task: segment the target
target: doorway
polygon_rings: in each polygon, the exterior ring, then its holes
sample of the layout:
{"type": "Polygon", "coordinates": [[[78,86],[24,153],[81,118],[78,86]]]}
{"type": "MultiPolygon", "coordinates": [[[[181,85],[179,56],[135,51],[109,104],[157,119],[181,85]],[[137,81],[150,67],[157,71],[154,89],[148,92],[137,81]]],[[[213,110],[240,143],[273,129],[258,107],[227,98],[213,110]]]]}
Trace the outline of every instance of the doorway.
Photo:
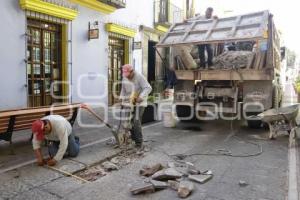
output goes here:
{"type": "Polygon", "coordinates": [[[117,38],[111,37],[109,37],[109,57],[108,78],[108,102],[109,106],[111,106],[119,102],[119,99],[114,95],[115,93],[118,97],[119,96],[121,89],[121,84],[116,84],[121,82],[122,81],[122,77],[121,68],[124,64],[125,60],[125,40],[117,38]]]}
{"type": "Polygon", "coordinates": [[[27,58],[28,102],[28,107],[33,107],[46,106],[54,103],[61,102],[63,101],[59,99],[53,97],[55,96],[62,97],[62,84],[53,84],[54,83],[63,79],[62,74],[62,25],[45,22],[33,19],[28,19],[27,22],[27,58]],[[53,90],[51,94],[51,85],[53,85],[53,90]]]}
{"type": "Polygon", "coordinates": [[[155,67],[156,57],[155,46],[157,43],[152,41],[148,41],[148,72],[147,79],[149,83],[153,83],[156,79],[156,71],[155,67]]]}

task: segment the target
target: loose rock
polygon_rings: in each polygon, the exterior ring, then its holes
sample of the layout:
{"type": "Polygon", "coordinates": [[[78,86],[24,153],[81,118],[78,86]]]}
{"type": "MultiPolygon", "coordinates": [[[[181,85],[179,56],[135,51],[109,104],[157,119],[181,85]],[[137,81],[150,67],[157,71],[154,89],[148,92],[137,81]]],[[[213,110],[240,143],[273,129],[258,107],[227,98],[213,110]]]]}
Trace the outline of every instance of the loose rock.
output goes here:
{"type": "Polygon", "coordinates": [[[190,175],[187,177],[191,180],[202,184],[206,182],[212,178],[214,176],[212,175],[205,175],[202,174],[198,175],[190,175]]]}
{"type": "Polygon", "coordinates": [[[176,191],[178,190],[179,186],[179,182],[174,180],[168,180],[168,184],[170,188],[176,191]]]}
{"type": "Polygon", "coordinates": [[[155,180],[174,180],[182,177],[182,174],[175,170],[176,169],[170,168],[166,168],[168,169],[161,170],[152,175],[152,179],[155,180]]]}
{"type": "Polygon", "coordinates": [[[181,181],[179,184],[178,192],[178,196],[182,198],[185,198],[189,196],[192,192],[194,188],[194,187],[193,183],[186,181],[181,181]]]}
{"type": "Polygon", "coordinates": [[[240,186],[243,187],[247,186],[249,184],[245,181],[240,180],[239,183],[240,186]]]}
{"type": "Polygon", "coordinates": [[[157,172],[158,171],[163,169],[163,168],[162,164],[158,163],[159,164],[156,164],[152,166],[146,166],[142,168],[144,169],[140,170],[139,174],[140,172],[140,175],[149,177],[150,176],[151,176],[157,172]]]}
{"type": "Polygon", "coordinates": [[[154,187],[156,189],[164,189],[168,187],[168,184],[165,182],[160,181],[150,180],[150,182],[154,187]]]}
{"type": "Polygon", "coordinates": [[[119,167],[113,163],[108,161],[107,161],[103,163],[102,164],[103,168],[108,171],[117,170],[119,169],[119,167]]]}
{"type": "Polygon", "coordinates": [[[144,183],[140,183],[136,185],[132,186],[130,190],[132,194],[137,195],[135,194],[146,193],[151,193],[155,192],[155,190],[154,186],[150,183],[146,183],[142,182],[144,183]]]}

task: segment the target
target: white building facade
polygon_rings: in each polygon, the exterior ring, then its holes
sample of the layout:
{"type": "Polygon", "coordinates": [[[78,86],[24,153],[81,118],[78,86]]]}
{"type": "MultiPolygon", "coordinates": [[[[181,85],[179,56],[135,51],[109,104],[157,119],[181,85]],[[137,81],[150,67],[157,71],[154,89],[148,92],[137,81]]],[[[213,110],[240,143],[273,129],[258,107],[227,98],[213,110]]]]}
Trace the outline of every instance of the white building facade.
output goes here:
{"type": "MultiPolygon", "coordinates": [[[[0,110],[16,109],[20,108],[46,106],[58,103],[73,103],[82,102],[106,104],[110,106],[119,101],[114,97],[113,90],[117,95],[120,89],[121,72],[120,68],[123,64],[130,63],[150,81],[154,89],[158,91],[163,87],[164,69],[160,60],[156,59],[158,55],[154,47],[164,33],[172,23],[180,21],[184,18],[184,11],[179,7],[178,2],[174,6],[171,0],[117,0],[10,0],[0,2],[0,24],[3,28],[0,34],[0,41],[2,45],[0,52],[1,79],[0,92],[0,110]]],[[[161,56],[165,58],[165,52],[160,52],[161,56]]]]}

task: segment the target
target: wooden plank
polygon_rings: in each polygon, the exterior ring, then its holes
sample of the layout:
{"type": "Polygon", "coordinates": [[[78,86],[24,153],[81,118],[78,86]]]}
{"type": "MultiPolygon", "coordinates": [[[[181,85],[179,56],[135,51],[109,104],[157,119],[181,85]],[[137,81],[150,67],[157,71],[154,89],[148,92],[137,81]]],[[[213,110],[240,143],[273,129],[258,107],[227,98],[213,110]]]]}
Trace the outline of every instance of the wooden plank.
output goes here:
{"type": "Polygon", "coordinates": [[[257,51],[256,53],[254,65],[254,69],[258,70],[257,69],[259,68],[259,64],[262,56],[260,51],[257,51]]]}
{"type": "Polygon", "coordinates": [[[255,54],[256,53],[252,54],[248,61],[247,66],[246,68],[249,69],[253,66],[255,59],[255,54]]]}
{"type": "Polygon", "coordinates": [[[261,54],[262,54],[258,68],[258,69],[262,69],[266,64],[266,52],[262,52],[261,54]]]}
{"type": "Polygon", "coordinates": [[[20,110],[10,111],[6,111],[0,112],[0,117],[16,116],[19,115],[34,114],[38,112],[43,112],[45,113],[50,111],[54,111],[63,110],[67,108],[77,108],[81,105],[79,104],[75,104],[71,105],[63,107],[62,106],[58,107],[50,107],[38,109],[32,109],[20,110]]]}
{"type": "Polygon", "coordinates": [[[31,119],[17,120],[15,121],[15,125],[18,125],[31,123],[38,119],[41,119],[39,118],[33,118],[31,119]]]}
{"type": "Polygon", "coordinates": [[[28,123],[26,124],[15,125],[14,127],[14,130],[18,131],[16,130],[22,130],[31,129],[32,125],[32,123],[28,123]]]}

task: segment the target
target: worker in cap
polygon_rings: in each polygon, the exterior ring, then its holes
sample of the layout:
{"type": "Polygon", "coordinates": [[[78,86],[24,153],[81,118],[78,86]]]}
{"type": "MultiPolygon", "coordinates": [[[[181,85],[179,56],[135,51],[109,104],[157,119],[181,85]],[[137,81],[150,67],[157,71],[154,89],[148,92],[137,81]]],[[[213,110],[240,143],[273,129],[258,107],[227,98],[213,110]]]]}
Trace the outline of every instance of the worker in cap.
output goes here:
{"type": "Polygon", "coordinates": [[[72,127],[70,123],[63,116],[57,115],[49,115],[33,122],[32,125],[32,129],[33,137],[32,142],[35,153],[37,160],[37,164],[40,166],[47,164],[50,166],[53,166],[65,156],[76,157],[79,152],[79,138],[75,136],[72,132],[72,127]],[[48,147],[49,157],[47,160],[43,159],[41,151],[41,142],[46,139],[48,142],[48,147]]]}
{"type": "Polygon", "coordinates": [[[147,102],[148,96],[152,90],[151,86],[148,82],[143,75],[135,71],[132,65],[128,64],[122,66],[122,75],[123,77],[120,98],[122,101],[122,105],[126,107],[130,107],[133,111],[133,115],[131,119],[131,137],[135,144],[138,149],[142,149],[143,141],[141,122],[145,107],[147,107],[147,102]]]}

